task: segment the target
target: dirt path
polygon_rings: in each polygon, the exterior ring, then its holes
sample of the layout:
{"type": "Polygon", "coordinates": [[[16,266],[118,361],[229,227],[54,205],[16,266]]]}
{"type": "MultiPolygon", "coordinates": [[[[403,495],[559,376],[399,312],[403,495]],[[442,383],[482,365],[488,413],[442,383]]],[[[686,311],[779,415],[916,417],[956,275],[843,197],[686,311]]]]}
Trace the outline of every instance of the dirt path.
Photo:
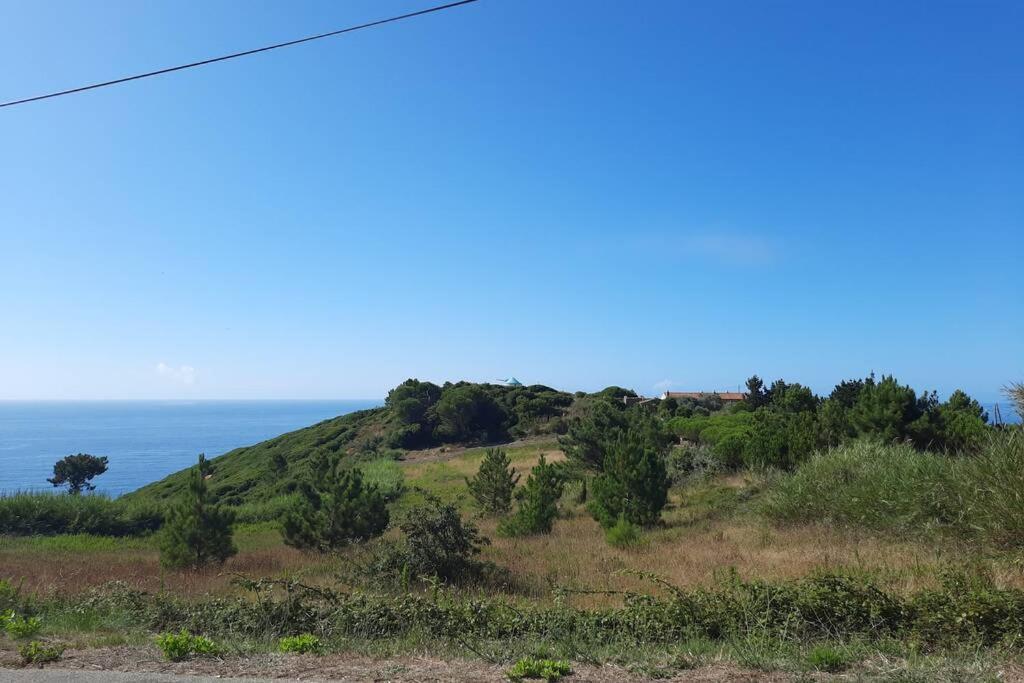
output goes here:
{"type": "MultiPolygon", "coordinates": [[[[8,651],[0,654],[0,667],[0,680],[21,683],[64,683],[72,681],[101,682],[205,683],[216,680],[268,681],[272,680],[425,682],[432,681],[506,683],[505,667],[469,660],[445,660],[429,657],[402,656],[379,660],[357,655],[344,654],[319,657],[270,654],[195,660],[177,663],[165,662],[154,648],[124,646],[83,650],[68,650],[61,661],[44,669],[16,669],[16,656],[8,651]]],[[[742,683],[758,681],[789,681],[788,675],[744,670],[724,664],[685,671],[666,681],[692,681],[702,683],[742,683]]],[[[565,679],[565,683],[612,683],[650,680],[617,667],[574,664],[574,673],[565,679]]]]}

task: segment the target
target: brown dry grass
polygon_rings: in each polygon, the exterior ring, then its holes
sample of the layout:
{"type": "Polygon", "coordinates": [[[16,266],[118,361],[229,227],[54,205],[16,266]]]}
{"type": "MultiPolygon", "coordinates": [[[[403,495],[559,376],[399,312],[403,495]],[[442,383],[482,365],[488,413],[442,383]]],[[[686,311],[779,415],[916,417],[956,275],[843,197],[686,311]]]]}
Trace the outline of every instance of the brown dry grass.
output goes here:
{"type": "MultiPolygon", "coordinates": [[[[626,569],[652,572],[681,587],[710,586],[724,573],[734,571],[744,579],[791,579],[817,572],[860,572],[894,590],[909,591],[936,584],[941,573],[951,567],[980,567],[990,572],[998,585],[1024,588],[1024,568],[1011,556],[982,557],[977,549],[942,543],[899,539],[820,525],[773,528],[749,511],[745,499],[756,495],[762,484],[738,474],[673,492],[662,527],[645,533],[639,546],[627,549],[612,548],[583,506],[564,501],[566,513],[550,535],[511,539],[496,536],[496,519],[477,519],[484,533],[494,540],[483,556],[511,570],[519,582],[534,587],[534,596],[547,595],[550,584],[593,590],[651,589],[621,572],[626,569]]],[[[272,526],[239,529],[237,540],[241,551],[222,568],[196,572],[161,571],[154,543],[138,541],[88,552],[59,550],[24,539],[0,539],[0,577],[24,578],[27,589],[44,593],[75,592],[116,580],[144,590],[166,589],[188,595],[229,593],[232,572],[253,577],[295,575],[311,582],[328,583],[348,564],[351,553],[334,558],[305,554],[285,546],[272,526]]],[[[443,460],[410,461],[402,464],[407,482],[455,497],[464,490],[463,478],[474,475],[483,451],[457,453],[443,460]]],[[[552,462],[565,456],[549,444],[531,444],[509,451],[514,467],[525,476],[543,452],[552,462]]],[[[614,598],[592,596],[575,598],[580,605],[607,603],[614,598]]]]}

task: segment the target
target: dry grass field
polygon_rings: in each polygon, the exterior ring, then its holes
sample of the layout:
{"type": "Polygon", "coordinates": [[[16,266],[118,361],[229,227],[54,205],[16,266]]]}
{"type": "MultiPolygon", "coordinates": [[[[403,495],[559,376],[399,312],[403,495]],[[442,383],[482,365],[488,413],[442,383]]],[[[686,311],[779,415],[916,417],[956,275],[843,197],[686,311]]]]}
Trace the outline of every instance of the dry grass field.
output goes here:
{"type": "MultiPolygon", "coordinates": [[[[771,526],[756,514],[756,504],[764,484],[755,477],[733,474],[674,489],[661,527],[645,534],[638,545],[624,549],[609,547],[599,526],[568,491],[563,501],[564,514],[551,534],[516,539],[497,536],[495,519],[475,519],[492,542],[483,557],[509,569],[531,599],[549,599],[552,585],[587,591],[649,589],[623,570],[650,571],[681,587],[707,586],[732,571],[745,579],[781,579],[801,577],[816,572],[851,572],[868,576],[885,587],[905,592],[937,584],[942,573],[954,566],[990,572],[998,586],[1024,587],[1024,567],[1015,557],[999,554],[983,555],[949,541],[900,539],[859,530],[848,530],[822,525],[771,526]]],[[[284,545],[273,522],[240,526],[235,533],[240,552],[223,567],[201,571],[162,571],[154,539],[120,539],[77,536],[22,538],[0,537],[0,576],[24,582],[25,588],[43,594],[73,594],[116,580],[147,591],[170,590],[184,595],[224,594],[234,590],[231,580],[236,573],[250,577],[289,576],[315,583],[334,582],[362,558],[359,548],[335,557],[306,554],[284,545]]],[[[466,515],[474,515],[463,479],[474,474],[483,455],[480,449],[450,454],[436,453],[385,465],[400,472],[408,489],[422,488],[449,500],[459,501],[466,515]]],[[[565,458],[554,443],[525,443],[509,449],[515,468],[525,476],[543,452],[550,462],[565,458]]],[[[616,596],[580,594],[571,599],[581,607],[617,601],[616,596]]],[[[415,493],[398,502],[396,515],[411,504],[415,493]]]]}

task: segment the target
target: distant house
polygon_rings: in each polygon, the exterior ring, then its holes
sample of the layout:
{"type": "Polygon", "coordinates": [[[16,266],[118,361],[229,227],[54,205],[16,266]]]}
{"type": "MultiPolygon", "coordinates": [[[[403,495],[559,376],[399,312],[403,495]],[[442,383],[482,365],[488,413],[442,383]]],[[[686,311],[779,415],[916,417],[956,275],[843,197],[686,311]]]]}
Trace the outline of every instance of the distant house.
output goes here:
{"type": "Polygon", "coordinates": [[[716,395],[724,404],[734,403],[745,400],[747,394],[739,392],[684,392],[666,391],[659,397],[663,400],[670,398],[679,399],[693,399],[698,400],[716,395]]]}

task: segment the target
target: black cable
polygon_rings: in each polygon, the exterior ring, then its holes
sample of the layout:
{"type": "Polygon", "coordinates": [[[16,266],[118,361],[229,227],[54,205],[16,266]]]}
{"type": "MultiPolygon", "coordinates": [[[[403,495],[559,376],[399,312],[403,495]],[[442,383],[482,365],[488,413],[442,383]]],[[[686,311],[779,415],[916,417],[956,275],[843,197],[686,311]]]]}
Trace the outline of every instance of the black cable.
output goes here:
{"type": "Polygon", "coordinates": [[[479,0],[460,0],[458,1],[376,21],[290,41],[186,64],[108,81],[28,98],[0,103],[0,108],[13,106],[118,84],[210,64],[295,45],[394,22],[477,2],[479,0]]]}

